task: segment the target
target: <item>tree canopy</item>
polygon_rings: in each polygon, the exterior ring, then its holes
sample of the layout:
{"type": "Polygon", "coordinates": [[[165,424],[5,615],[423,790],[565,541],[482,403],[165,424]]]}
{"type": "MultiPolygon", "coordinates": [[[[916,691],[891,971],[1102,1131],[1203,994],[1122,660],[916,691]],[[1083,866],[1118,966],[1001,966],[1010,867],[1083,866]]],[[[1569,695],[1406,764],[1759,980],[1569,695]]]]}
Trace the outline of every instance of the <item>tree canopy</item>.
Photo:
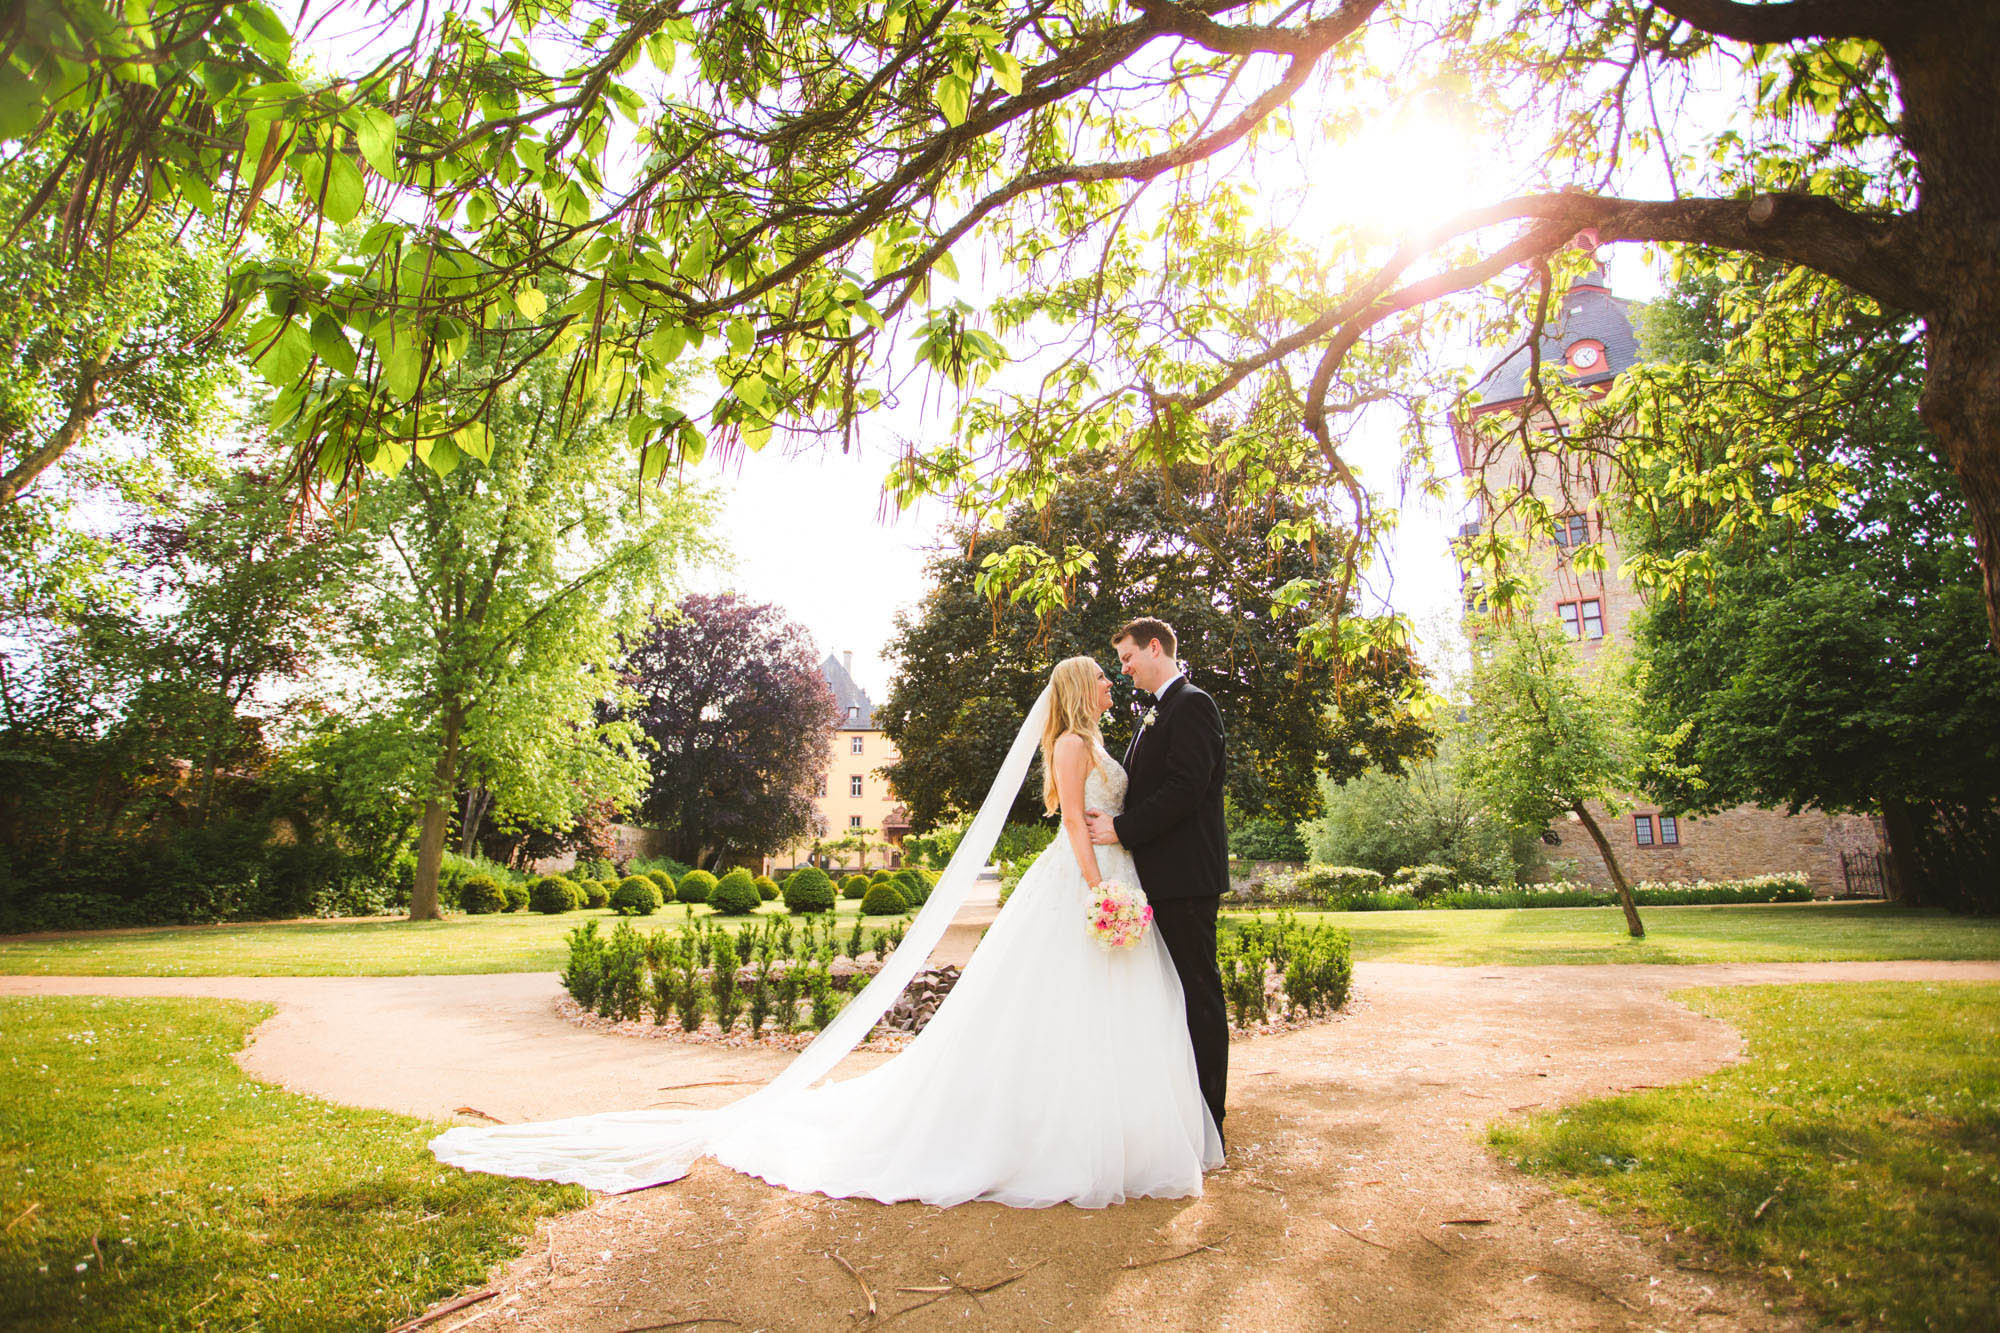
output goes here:
{"type": "Polygon", "coordinates": [[[814,794],[830,759],[837,711],[806,630],[773,607],[730,595],[692,594],[634,636],[622,666],[632,700],[621,712],[650,742],[650,778],[637,807],[642,818],[663,839],[667,853],[693,867],[714,866],[726,855],[759,857],[822,833],[814,794]]]}
{"type": "MultiPolygon", "coordinates": [[[[1991,90],[2000,84],[2000,10],[1983,0],[1888,6],[1857,0],[1446,0],[976,2],[812,0],[615,7],[537,0],[364,10],[338,1],[289,23],[258,1],[169,0],[141,9],[89,0],[31,0],[10,32],[0,87],[0,137],[65,136],[53,162],[21,151],[9,240],[39,226],[88,256],[124,246],[138,215],[204,219],[227,237],[274,211],[297,251],[242,245],[230,275],[230,313],[277,390],[271,413],[313,475],[343,479],[475,451],[500,387],[536,356],[566,357],[573,383],[630,408],[630,440],[650,472],[786,428],[844,438],[914,364],[966,391],[957,431],[906,460],[898,493],[944,492],[983,509],[1042,494],[1068,455],[1118,439],[1164,462],[1196,455],[1274,462],[1272,486],[1312,465],[1349,511],[1296,537],[1336,549],[1318,605],[1339,612],[1386,517],[1345,447],[1356,415],[1380,404],[1404,413],[1412,462],[1430,470],[1424,436],[1459,398],[1453,329],[1499,338],[1530,311],[1537,326],[1566,284],[1571,237],[1742,252],[1796,271],[1786,322],[1824,298],[1919,319],[1926,346],[1923,413],[1971,504],[1991,632],[2000,639],[2000,142],[1992,131],[1991,90]],[[1505,148],[1514,193],[1387,230],[1305,209],[1296,227],[1270,220],[1259,181],[1281,149],[1393,135],[1398,117],[1426,114],[1505,148]],[[713,362],[720,392],[690,408],[661,391],[671,363],[689,350],[713,362]],[[506,321],[508,354],[473,374],[459,367],[470,332],[506,321]],[[1201,414],[1217,404],[1246,409],[1228,440],[1207,441],[1201,414]],[[997,265],[990,301],[955,280],[961,259],[997,265]],[[1700,109],[1721,103],[1740,113],[1705,124],[1700,109]]],[[[1552,367],[1534,407],[1566,400],[1552,367]]]]}
{"type": "MultiPolygon", "coordinates": [[[[1967,906],[1991,903],[2000,847],[2000,661],[1985,649],[1985,631],[1968,509],[1917,420],[1918,374],[1901,346],[1829,337],[1820,355],[1852,361],[1857,376],[1877,386],[1866,407],[1825,417],[1800,415],[1793,428],[1827,435],[1801,447],[1842,461],[1852,495],[1834,508],[1803,506],[1783,529],[1746,529],[1730,522],[1730,510],[1660,485],[1621,535],[1643,560],[1687,551],[1699,558],[1703,581],[1682,595],[1656,598],[1639,625],[1643,702],[1659,727],[1689,724],[1679,754],[1701,783],[1668,782],[1656,793],[1686,811],[1712,810],[1743,802],[1882,814],[1902,882],[1911,896],[1967,906]]],[[[1718,358],[1728,309],[1741,302],[1736,287],[1711,278],[1685,284],[1651,314],[1652,338],[1663,357],[1698,362],[1718,358]]],[[[1726,447],[1696,418],[1674,440],[1675,475],[1699,475],[1726,447]]],[[[1763,479],[1761,502],[1779,508],[1798,481],[1776,474],[1763,479]]]]}
{"type": "MultiPolygon", "coordinates": [[[[1118,628],[1139,614],[1158,616],[1173,626],[1193,680],[1216,698],[1230,736],[1229,800],[1237,815],[1295,821],[1317,810],[1316,768],[1345,777],[1377,764],[1394,767],[1429,741],[1407,708],[1420,676],[1408,654],[1386,650],[1361,663],[1343,664],[1300,651],[1297,639],[1312,617],[1305,609],[1272,610],[1282,588],[1316,579],[1319,565],[1309,548],[1273,543],[1271,534],[1303,519],[1303,509],[1273,495],[1247,501],[1237,489],[1184,468],[1164,476],[1149,469],[1124,470],[1107,454],[1079,458],[1039,512],[1023,503],[995,528],[961,532],[931,559],[929,592],[914,613],[901,616],[890,650],[898,668],[878,717],[901,757],[886,770],[918,830],[977,809],[1012,738],[1056,662],[1075,653],[1097,657],[1114,680],[1114,716],[1130,721],[1131,685],[1117,672],[1109,641],[1118,628]],[[1021,561],[1042,561],[1045,550],[1058,553],[1066,582],[1063,604],[1037,604],[1028,596],[989,597],[1021,561]]],[[[1012,819],[1030,823],[1041,818],[1039,789],[1031,782],[1015,802],[1012,819]]],[[[1116,721],[1106,742],[1118,750],[1129,731],[1116,721]]]]}

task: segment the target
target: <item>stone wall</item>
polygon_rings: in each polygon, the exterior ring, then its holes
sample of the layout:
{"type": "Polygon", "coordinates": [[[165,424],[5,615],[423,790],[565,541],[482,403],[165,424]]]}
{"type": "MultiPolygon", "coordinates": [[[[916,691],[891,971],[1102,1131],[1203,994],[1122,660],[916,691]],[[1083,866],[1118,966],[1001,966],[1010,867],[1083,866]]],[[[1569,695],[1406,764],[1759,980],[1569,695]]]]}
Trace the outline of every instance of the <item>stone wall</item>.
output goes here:
{"type": "MultiPolygon", "coordinates": [[[[1644,806],[1615,817],[1598,805],[1591,808],[1630,882],[1734,879],[1773,873],[1805,873],[1817,897],[1830,897],[1845,891],[1839,853],[1876,850],[1882,845],[1876,821],[1868,816],[1830,815],[1809,808],[1796,815],[1756,806],[1739,806],[1702,817],[1681,817],[1678,821],[1680,844],[1643,847],[1637,844],[1634,814],[1658,814],[1655,808],[1644,806]]],[[[1566,819],[1554,825],[1561,844],[1548,850],[1551,858],[1575,861],[1577,879],[1608,888],[1611,881],[1600,853],[1579,820],[1566,819]]]]}

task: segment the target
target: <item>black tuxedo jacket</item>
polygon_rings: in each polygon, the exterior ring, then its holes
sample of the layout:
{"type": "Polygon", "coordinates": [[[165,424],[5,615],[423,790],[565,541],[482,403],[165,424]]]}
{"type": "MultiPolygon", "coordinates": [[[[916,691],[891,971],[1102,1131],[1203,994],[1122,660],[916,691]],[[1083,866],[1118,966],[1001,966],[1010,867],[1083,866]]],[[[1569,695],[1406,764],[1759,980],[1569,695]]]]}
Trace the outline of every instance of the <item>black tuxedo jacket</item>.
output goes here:
{"type": "Polygon", "coordinates": [[[1137,733],[1124,759],[1129,778],[1124,811],[1113,822],[1120,842],[1132,853],[1147,897],[1159,900],[1219,896],[1229,889],[1224,813],[1225,737],[1215,700],[1182,676],[1170,684],[1156,705],[1156,722],[1137,733]]]}

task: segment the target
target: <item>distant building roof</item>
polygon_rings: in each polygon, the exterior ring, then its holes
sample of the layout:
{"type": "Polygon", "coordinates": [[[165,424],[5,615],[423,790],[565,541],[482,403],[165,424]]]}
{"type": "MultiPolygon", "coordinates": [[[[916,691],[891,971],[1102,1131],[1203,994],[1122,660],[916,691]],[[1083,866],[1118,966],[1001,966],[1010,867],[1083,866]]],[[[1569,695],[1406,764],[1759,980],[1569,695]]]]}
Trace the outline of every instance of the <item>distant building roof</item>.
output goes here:
{"type": "Polygon", "coordinates": [[[855,681],[843,661],[830,653],[819,667],[834,697],[839,716],[838,728],[847,731],[868,731],[879,730],[873,720],[873,705],[867,694],[855,681]]]}
{"type": "MultiPolygon", "coordinates": [[[[1629,312],[1638,304],[1610,294],[1601,268],[1575,281],[1560,307],[1552,310],[1541,339],[1540,356],[1544,367],[1566,365],[1571,347],[1586,341],[1596,341],[1605,349],[1601,362],[1584,373],[1573,373],[1569,382],[1579,385],[1607,384],[1639,360],[1639,347],[1629,312]]],[[[1493,359],[1477,382],[1481,409],[1516,403],[1526,397],[1532,360],[1525,336],[1493,359]]]]}

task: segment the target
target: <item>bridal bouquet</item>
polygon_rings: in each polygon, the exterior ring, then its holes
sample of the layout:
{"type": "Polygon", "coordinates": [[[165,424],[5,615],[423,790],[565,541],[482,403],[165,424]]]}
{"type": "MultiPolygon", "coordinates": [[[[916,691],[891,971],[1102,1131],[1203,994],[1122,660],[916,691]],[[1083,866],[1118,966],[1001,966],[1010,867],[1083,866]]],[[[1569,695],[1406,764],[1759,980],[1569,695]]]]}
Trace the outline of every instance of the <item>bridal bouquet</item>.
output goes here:
{"type": "Polygon", "coordinates": [[[1086,926],[1094,940],[1102,949],[1110,950],[1135,945],[1143,939],[1154,914],[1143,891],[1116,880],[1103,879],[1092,892],[1087,904],[1086,926]]]}

